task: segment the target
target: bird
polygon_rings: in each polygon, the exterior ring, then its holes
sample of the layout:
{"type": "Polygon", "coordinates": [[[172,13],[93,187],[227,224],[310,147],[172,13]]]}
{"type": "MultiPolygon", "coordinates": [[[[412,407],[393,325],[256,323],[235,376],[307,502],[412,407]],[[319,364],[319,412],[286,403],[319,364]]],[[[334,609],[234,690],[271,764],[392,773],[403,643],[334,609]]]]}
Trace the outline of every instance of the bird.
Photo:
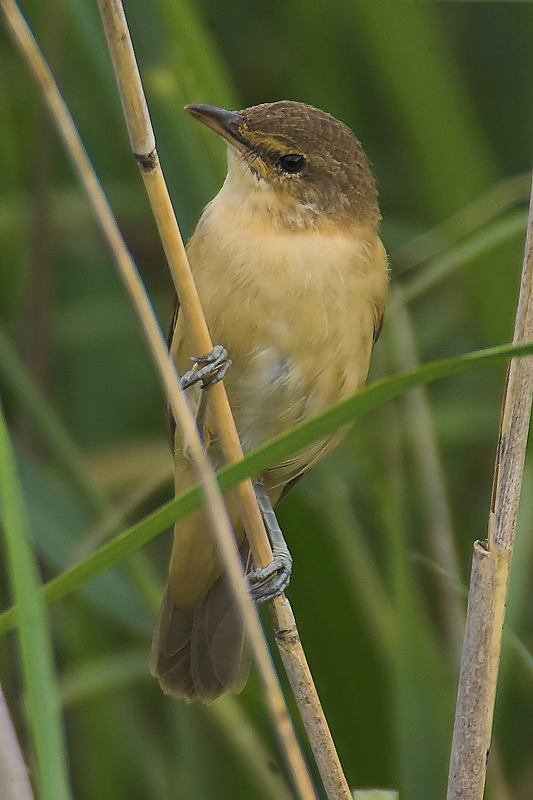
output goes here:
{"type": "MultiPolygon", "coordinates": [[[[169,336],[169,348],[197,419],[199,431],[215,469],[224,464],[205,383],[222,376],[244,453],[357,392],[366,382],[372,348],[381,329],[388,287],[388,259],[379,235],[380,216],[376,183],[362,146],[351,130],[331,114],[301,102],[282,100],[234,111],[206,104],[187,105],[186,110],[227,142],[227,176],[218,194],[206,205],[186,250],[212,340],[220,343],[212,353],[197,359],[186,322],[177,302],[169,336]]],[[[202,508],[176,523],[169,575],[152,644],[151,669],[165,693],[210,703],[225,691],[239,692],[246,682],[251,660],[240,616],[222,567],[202,508]]],[[[347,432],[349,425],[266,470],[258,479],[263,517],[311,467],[333,450],[347,432]]],[[[181,493],[198,481],[179,427],[171,425],[176,493],[181,493]]],[[[234,492],[226,494],[226,504],[245,567],[250,558],[234,492]]]]}

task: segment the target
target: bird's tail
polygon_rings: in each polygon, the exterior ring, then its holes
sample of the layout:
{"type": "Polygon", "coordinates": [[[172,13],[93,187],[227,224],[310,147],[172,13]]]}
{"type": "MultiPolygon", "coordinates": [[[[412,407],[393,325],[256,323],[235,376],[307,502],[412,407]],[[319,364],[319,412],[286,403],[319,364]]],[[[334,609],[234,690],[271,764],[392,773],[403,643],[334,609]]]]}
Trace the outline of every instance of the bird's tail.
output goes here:
{"type": "Polygon", "coordinates": [[[212,701],[225,691],[240,692],[246,683],[250,664],[250,654],[246,644],[242,621],[233,593],[225,575],[221,574],[213,584],[200,604],[192,609],[181,609],[176,606],[167,583],[153,641],[150,666],[154,676],[158,678],[164,692],[183,697],[189,701],[199,699],[206,703],[212,701]]]}

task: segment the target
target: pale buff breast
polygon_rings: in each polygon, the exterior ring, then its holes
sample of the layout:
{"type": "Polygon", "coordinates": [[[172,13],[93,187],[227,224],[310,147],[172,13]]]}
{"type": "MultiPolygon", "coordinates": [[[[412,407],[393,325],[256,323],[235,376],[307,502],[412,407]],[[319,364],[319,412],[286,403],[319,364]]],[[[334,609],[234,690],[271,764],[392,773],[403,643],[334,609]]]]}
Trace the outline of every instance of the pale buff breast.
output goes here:
{"type": "MultiPolygon", "coordinates": [[[[248,204],[242,204],[234,191],[229,197],[226,186],[206,209],[187,250],[213,341],[225,345],[233,362],[224,381],[245,452],[356,391],[366,379],[374,333],[382,313],[387,287],[387,264],[384,250],[375,230],[348,229],[341,233],[326,226],[322,229],[290,230],[259,223],[270,218],[248,204]]],[[[181,371],[189,368],[192,351],[182,319],[171,347],[181,371]]]]}

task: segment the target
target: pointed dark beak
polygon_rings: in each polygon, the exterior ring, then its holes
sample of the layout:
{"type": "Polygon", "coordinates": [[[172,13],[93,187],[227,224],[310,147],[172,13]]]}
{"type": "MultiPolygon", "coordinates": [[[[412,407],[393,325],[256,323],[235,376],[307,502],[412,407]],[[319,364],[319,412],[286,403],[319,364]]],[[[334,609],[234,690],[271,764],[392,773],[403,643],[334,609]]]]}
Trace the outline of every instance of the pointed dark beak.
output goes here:
{"type": "Polygon", "coordinates": [[[198,120],[214,131],[232,144],[239,144],[248,147],[247,143],[241,132],[245,125],[245,121],[243,115],[237,112],[206,104],[194,104],[185,106],[185,110],[198,120]]]}

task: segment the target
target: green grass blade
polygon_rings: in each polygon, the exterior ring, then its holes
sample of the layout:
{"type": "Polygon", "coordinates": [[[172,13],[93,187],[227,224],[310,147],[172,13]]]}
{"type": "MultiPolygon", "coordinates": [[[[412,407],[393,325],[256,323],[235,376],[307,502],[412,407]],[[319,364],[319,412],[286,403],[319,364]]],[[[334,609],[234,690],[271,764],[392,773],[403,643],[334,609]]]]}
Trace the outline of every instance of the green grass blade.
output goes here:
{"type": "Polygon", "coordinates": [[[61,708],[53,657],[50,630],[42,595],[39,591],[40,582],[34,555],[31,549],[28,522],[14,457],[3,414],[0,406],[0,498],[2,505],[2,518],[12,590],[18,611],[19,637],[25,696],[28,709],[28,718],[39,771],[39,780],[44,800],[68,800],[70,793],[65,740],[61,708]]]}
{"type": "MultiPolygon", "coordinates": [[[[428,363],[415,369],[374,382],[358,393],[308,421],[304,422],[249,454],[241,461],[218,472],[221,487],[225,491],[234,487],[245,478],[256,474],[288,457],[316,440],[361,417],[411,388],[457,374],[478,366],[514,357],[533,355],[533,342],[515,345],[506,344],[428,363]]],[[[192,511],[200,505],[202,498],[200,487],[195,487],[157,510],[118,536],[85,559],[48,583],[43,589],[46,601],[51,603],[64,597],[141,547],[174,522],[192,511]]],[[[0,636],[16,624],[13,608],[0,615],[0,636]]]]}

